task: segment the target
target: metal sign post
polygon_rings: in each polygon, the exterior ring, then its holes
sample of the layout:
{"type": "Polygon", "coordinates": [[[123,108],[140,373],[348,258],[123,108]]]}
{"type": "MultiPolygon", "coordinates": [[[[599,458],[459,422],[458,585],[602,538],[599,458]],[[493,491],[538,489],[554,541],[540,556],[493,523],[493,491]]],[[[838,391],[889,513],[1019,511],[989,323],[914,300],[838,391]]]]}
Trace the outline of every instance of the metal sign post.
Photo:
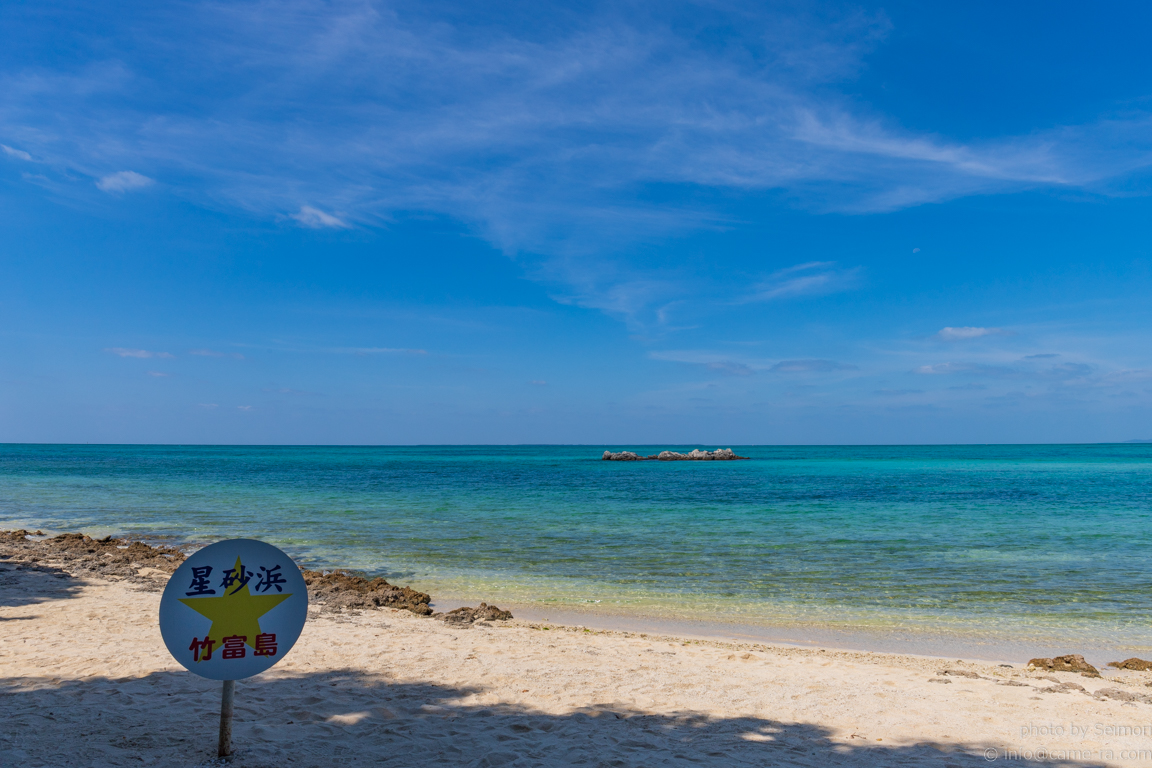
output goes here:
{"type": "Polygon", "coordinates": [[[218,757],[228,757],[231,753],[231,743],[235,685],[235,680],[224,680],[223,684],[219,733],[218,757]]]}
{"type": "Polygon", "coordinates": [[[162,596],[159,615],[161,633],[170,654],[188,670],[205,678],[223,681],[219,732],[218,757],[231,755],[235,681],[261,673],[277,663],[291,649],[302,631],[307,615],[307,588],[299,569],[287,555],[271,545],[256,540],[240,539],[217,542],[194,553],[173,573],[162,596]]]}

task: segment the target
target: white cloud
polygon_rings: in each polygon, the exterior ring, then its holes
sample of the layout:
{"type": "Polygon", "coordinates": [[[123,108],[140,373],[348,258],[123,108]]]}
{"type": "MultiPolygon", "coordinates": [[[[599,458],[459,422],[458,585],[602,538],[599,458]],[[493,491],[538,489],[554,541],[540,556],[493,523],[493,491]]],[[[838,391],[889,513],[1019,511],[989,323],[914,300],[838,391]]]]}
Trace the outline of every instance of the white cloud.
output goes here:
{"type": "Polygon", "coordinates": [[[743,301],[767,301],[808,295],[815,296],[848,290],[856,284],[860,269],[835,270],[835,262],[809,262],[778,271],[754,287],[754,292],[743,301]]]}
{"type": "Polygon", "coordinates": [[[195,349],[193,350],[188,350],[190,355],[207,357],[220,358],[227,357],[235,359],[243,360],[244,356],[239,353],[228,353],[220,352],[209,349],[195,349]]]}
{"type": "Polygon", "coordinates": [[[973,366],[967,364],[945,363],[940,363],[936,364],[929,364],[920,366],[914,369],[914,373],[926,375],[938,375],[959,373],[974,372],[973,366]]]}
{"type": "Polygon", "coordinates": [[[147,375],[154,377],[169,377],[171,374],[157,371],[149,371],[147,375]]]}
{"type": "Polygon", "coordinates": [[[1152,369],[1124,369],[1109,374],[1107,378],[1118,381],[1123,381],[1146,380],[1152,378],[1152,369]]]}
{"type": "Polygon", "coordinates": [[[242,406],[237,406],[237,409],[243,411],[251,411],[254,407],[250,405],[240,405],[242,406]]]}
{"type": "Polygon", "coordinates": [[[365,356],[367,355],[388,354],[423,355],[428,354],[426,350],[421,349],[399,348],[389,348],[372,347],[368,348],[345,348],[333,350],[340,353],[347,353],[365,356]]]}
{"type": "Polygon", "coordinates": [[[914,369],[914,373],[926,375],[951,375],[962,374],[991,377],[1006,378],[1016,378],[1025,373],[1027,369],[1019,369],[1008,366],[983,363],[963,362],[947,362],[920,366],[914,369]]]}
{"type": "Polygon", "coordinates": [[[296,214],[290,216],[302,225],[311,228],[346,228],[350,226],[340,219],[313,207],[309,206],[302,206],[296,214]]]}
{"type": "Polygon", "coordinates": [[[664,351],[652,351],[648,353],[648,358],[656,360],[678,362],[706,365],[713,363],[728,361],[728,357],[720,353],[704,351],[682,350],[666,350],[664,351]]]}
{"type": "Polygon", "coordinates": [[[773,373],[827,373],[837,371],[857,370],[857,366],[824,359],[802,359],[782,360],[775,362],[748,359],[742,360],[735,360],[728,356],[718,353],[695,351],[682,351],[671,350],[650,352],[648,356],[652,359],[700,365],[710,370],[737,376],[747,376],[762,371],[773,373]]]}
{"type": "Polygon", "coordinates": [[[1026,379],[1064,382],[1089,376],[1094,371],[1093,366],[1083,363],[1063,363],[1046,367],[1027,364],[1006,365],[971,362],[948,362],[920,366],[914,369],[914,373],[926,375],[964,375],[1004,379],[1026,379]]]}
{"type": "Polygon", "coordinates": [[[825,373],[837,371],[857,370],[857,366],[824,359],[799,359],[795,360],[783,360],[770,367],[770,372],[787,373],[825,373]]]}
{"type": "Polygon", "coordinates": [[[7,145],[0,144],[0,149],[2,149],[5,154],[26,161],[32,161],[32,156],[27,152],[7,146],[7,145]]]}
{"type": "Polygon", "coordinates": [[[103,351],[122,357],[129,358],[139,358],[143,359],[150,358],[173,358],[173,355],[166,352],[157,352],[141,349],[124,348],[117,347],[113,348],[107,348],[103,351]]]}
{"type": "Polygon", "coordinates": [[[683,363],[702,366],[708,370],[734,376],[747,376],[752,375],[765,366],[752,361],[745,361],[733,360],[726,354],[701,351],[679,350],[668,350],[666,351],[653,351],[648,354],[649,359],[683,363]]]}
{"type": "Polygon", "coordinates": [[[755,370],[747,364],[731,361],[716,361],[705,364],[708,369],[729,375],[736,376],[749,376],[754,374],[755,370]]]}
{"type": "Polygon", "coordinates": [[[992,335],[1004,335],[1008,333],[1005,329],[992,327],[943,327],[936,335],[939,339],[947,341],[956,341],[972,339],[992,335]]]}
{"type": "Polygon", "coordinates": [[[144,188],[154,183],[152,179],[133,171],[120,171],[102,177],[96,182],[96,186],[103,191],[111,193],[119,193],[144,188]]]}
{"type": "Polygon", "coordinates": [[[650,325],[666,325],[669,308],[675,303],[675,298],[684,294],[688,288],[672,279],[631,272],[620,265],[605,260],[589,259],[562,259],[561,263],[537,274],[537,278],[567,284],[571,290],[566,293],[551,294],[550,298],[560,303],[598,310],[625,322],[636,331],[650,325]]]}

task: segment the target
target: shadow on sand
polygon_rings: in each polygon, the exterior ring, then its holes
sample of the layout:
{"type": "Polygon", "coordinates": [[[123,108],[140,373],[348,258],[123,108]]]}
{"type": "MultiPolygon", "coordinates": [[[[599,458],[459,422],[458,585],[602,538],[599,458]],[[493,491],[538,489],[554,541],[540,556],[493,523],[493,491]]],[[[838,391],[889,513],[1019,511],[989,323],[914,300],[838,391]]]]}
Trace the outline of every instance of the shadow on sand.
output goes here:
{"type": "MultiPolygon", "coordinates": [[[[60,568],[33,563],[23,563],[0,559],[0,607],[17,607],[70,598],[78,595],[85,582],[81,579],[73,576],[60,568]]],[[[26,617],[13,617],[5,620],[12,620],[26,617]]]]}
{"type": "MultiPolygon", "coordinates": [[[[983,750],[997,745],[887,745],[865,735],[858,740],[834,741],[826,728],[753,717],[719,718],[696,714],[654,715],[615,705],[600,705],[558,715],[513,704],[475,704],[479,690],[389,681],[386,676],[347,672],[318,674],[269,674],[237,683],[235,737],[236,753],[228,763],[239,768],[402,766],[942,766],[969,768],[989,765],[983,750]]],[[[220,685],[183,672],[158,672],[142,678],[66,680],[11,678],[0,680],[0,752],[4,766],[214,766],[220,685]]],[[[1046,766],[1095,766],[1101,763],[1047,760],[1046,766]]]]}

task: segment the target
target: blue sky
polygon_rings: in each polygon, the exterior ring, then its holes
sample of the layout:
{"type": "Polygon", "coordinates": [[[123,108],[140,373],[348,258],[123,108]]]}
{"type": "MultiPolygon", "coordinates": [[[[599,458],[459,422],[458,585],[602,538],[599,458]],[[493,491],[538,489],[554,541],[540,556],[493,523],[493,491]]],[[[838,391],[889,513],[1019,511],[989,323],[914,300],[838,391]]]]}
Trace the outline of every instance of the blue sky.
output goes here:
{"type": "Polygon", "coordinates": [[[705,445],[780,443],[1089,442],[1152,438],[1149,224],[1152,220],[1152,67],[1144,53],[1152,9],[1145,4],[983,3],[406,3],[281,1],[218,3],[4,3],[0,13],[0,441],[266,443],[693,443],[705,445]]]}

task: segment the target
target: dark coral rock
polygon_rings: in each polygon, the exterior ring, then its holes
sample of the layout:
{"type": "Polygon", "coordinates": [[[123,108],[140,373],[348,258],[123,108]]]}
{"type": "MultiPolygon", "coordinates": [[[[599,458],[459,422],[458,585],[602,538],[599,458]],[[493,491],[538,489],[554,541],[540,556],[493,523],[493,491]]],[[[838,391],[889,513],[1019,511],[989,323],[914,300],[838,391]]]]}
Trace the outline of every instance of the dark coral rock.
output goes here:
{"type": "Polygon", "coordinates": [[[495,606],[490,606],[482,602],[477,608],[463,607],[444,613],[433,614],[433,617],[454,625],[467,626],[479,621],[505,620],[512,619],[513,615],[510,611],[502,610],[495,606]]]}
{"type": "Polygon", "coordinates": [[[429,615],[433,612],[428,605],[431,600],[430,595],[405,587],[394,586],[379,576],[371,579],[343,570],[324,572],[304,570],[303,575],[308,586],[311,599],[332,610],[365,609],[385,607],[407,610],[418,615],[429,615]]]}
{"type": "Polygon", "coordinates": [[[1052,658],[1036,658],[1029,661],[1027,666],[1048,671],[1057,671],[1078,672],[1088,676],[1099,677],[1099,671],[1093,666],[1087,663],[1082,655],[1076,654],[1071,654],[1052,658]]]}

